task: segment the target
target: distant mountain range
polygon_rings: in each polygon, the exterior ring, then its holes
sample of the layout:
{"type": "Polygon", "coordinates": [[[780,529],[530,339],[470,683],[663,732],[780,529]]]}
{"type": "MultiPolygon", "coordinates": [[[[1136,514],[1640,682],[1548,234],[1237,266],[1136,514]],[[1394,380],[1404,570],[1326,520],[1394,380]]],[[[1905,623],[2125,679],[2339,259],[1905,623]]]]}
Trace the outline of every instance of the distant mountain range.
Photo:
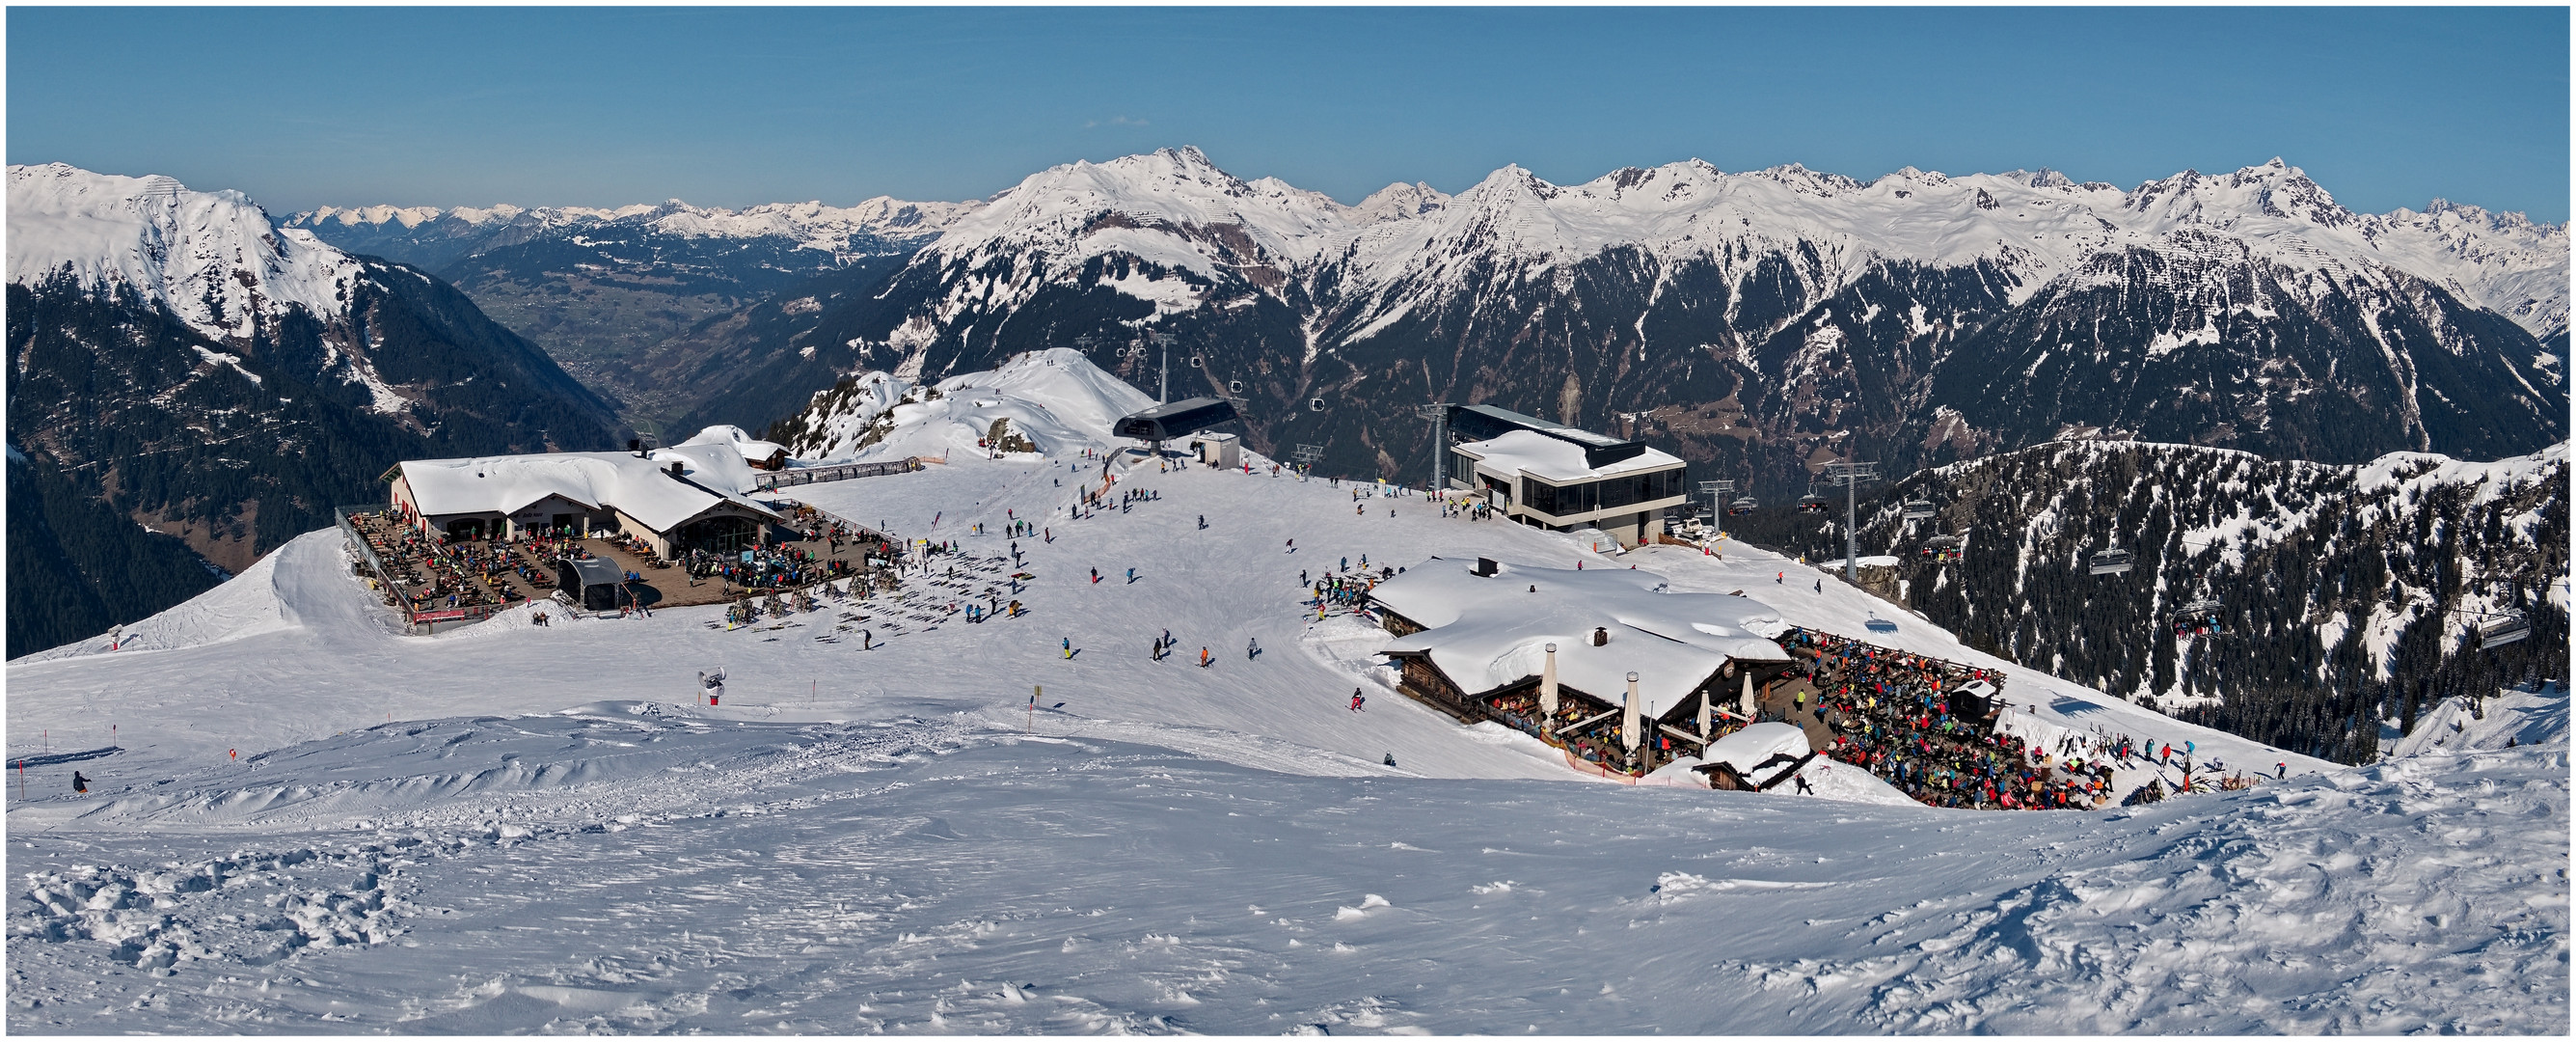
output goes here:
{"type": "Polygon", "coordinates": [[[731,376],[685,423],[759,423],[802,413],[806,396],[862,370],[927,378],[989,366],[1022,349],[1072,345],[1141,384],[1159,360],[1130,347],[1149,331],[1173,338],[1177,393],[1239,397],[1255,447],[1324,444],[1326,471],[1421,478],[1429,472],[1428,434],[1410,407],[1426,401],[1489,402],[1586,426],[1648,434],[1706,467],[1774,494],[1803,490],[1810,463],[1849,452],[1907,471],[2076,434],[2196,443],[2281,457],[2352,463],[2407,449],[2485,459],[2531,451],[2566,437],[2567,229],[2448,203],[2382,215],[2353,214],[2295,169],[2277,161],[2218,176],[2185,172],[2127,190],[2041,171],[1957,177],[1906,169],[1867,183],[1792,166],[1731,175],[1699,162],[1618,171],[1580,186],[1556,186],[1509,166],[1454,198],[1420,185],[1393,185],[1352,207],[1273,179],[1239,180],[1186,149],[1051,168],[967,211],[889,274],[845,272],[739,312],[735,331],[695,356],[731,376]]]}
{"type": "Polygon", "coordinates": [[[609,448],[617,432],[608,404],[562,371],[542,350],[489,319],[453,287],[406,265],[348,255],[297,229],[274,229],[267,215],[238,192],[195,192],[166,177],[115,177],[55,164],[8,168],[8,289],[9,653],[13,656],[93,634],[187,598],[298,534],[331,524],[334,505],[383,500],[377,476],[399,459],[555,448],[609,448]]]}

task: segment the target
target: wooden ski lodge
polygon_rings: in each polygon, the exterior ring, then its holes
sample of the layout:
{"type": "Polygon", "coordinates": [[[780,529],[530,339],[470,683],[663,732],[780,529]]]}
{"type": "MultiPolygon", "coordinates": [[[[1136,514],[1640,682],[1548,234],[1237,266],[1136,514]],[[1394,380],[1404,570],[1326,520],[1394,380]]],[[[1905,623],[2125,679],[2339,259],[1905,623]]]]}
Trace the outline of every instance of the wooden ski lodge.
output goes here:
{"type": "Polygon", "coordinates": [[[1791,672],[1792,656],[1764,633],[1785,629],[1775,611],[1739,595],[1670,592],[1662,575],[1643,571],[1555,569],[1433,558],[1375,586],[1370,599],[1392,639],[1382,651],[1401,665],[1400,691],[1469,723],[1491,718],[1563,749],[1568,759],[1608,773],[1641,776],[1679,756],[1695,756],[1732,724],[1752,719],[1756,691],[1791,672]]]}

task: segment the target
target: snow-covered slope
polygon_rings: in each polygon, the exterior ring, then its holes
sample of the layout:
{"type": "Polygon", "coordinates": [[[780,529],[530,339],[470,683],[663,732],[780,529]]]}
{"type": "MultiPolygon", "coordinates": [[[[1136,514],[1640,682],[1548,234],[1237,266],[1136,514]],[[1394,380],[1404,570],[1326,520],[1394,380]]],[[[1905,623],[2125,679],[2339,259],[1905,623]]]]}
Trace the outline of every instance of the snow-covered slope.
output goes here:
{"type": "MultiPolygon", "coordinates": [[[[1421,501],[1270,474],[1125,466],[1118,489],[1161,493],[1128,509],[1067,516],[1098,462],[954,455],[947,467],[796,489],[818,507],[990,559],[1008,554],[1007,519],[1041,526],[1018,542],[1028,615],[968,625],[938,607],[976,594],[913,579],[909,608],[854,602],[876,642],[865,651],[825,612],[728,632],[712,607],[529,624],[525,610],[438,637],[400,637],[349,574],[335,533],[298,538],[257,574],[136,629],[141,643],[7,665],[9,756],[40,758],[11,816],[10,1028],[19,1031],[966,1031],[1049,1030],[1580,1032],[2544,1030],[2565,1004],[2565,737],[2504,752],[2415,757],[2356,772],[2190,725],[1984,655],[1910,616],[1891,634],[1863,629],[1884,603],[1757,549],[1714,558],[1667,546],[1609,559],[1529,527],[1443,518],[1421,501]],[[1351,560],[1412,565],[1434,556],[1659,571],[1680,590],[1745,591],[1789,621],[2005,671],[2009,726],[2044,737],[2062,727],[2197,744],[2234,766],[2292,763],[2290,781],[2130,810],[2021,814],[1600,783],[1517,731],[1465,726],[1392,692],[1379,629],[1303,609],[1299,575],[1351,560]],[[1166,630],[1216,654],[1150,661],[1147,643],[1166,630]],[[694,705],[696,670],[728,672],[723,706],[694,705]],[[97,795],[56,795],[76,767],[97,795]]],[[[1038,359],[960,387],[1066,411],[1104,395],[1083,370],[1038,359]]]]}
{"type": "Polygon", "coordinates": [[[66,270],[83,286],[129,286],[151,302],[169,307],[192,327],[216,339],[247,339],[294,304],[318,316],[344,313],[361,266],[303,230],[273,230],[264,212],[238,191],[192,192],[171,178],[110,176],[57,163],[8,167],[8,278],[18,284],[34,283],[66,270]]]}
{"type": "Polygon", "coordinates": [[[235,191],[193,192],[166,177],[119,177],[53,164],[8,168],[9,443],[25,460],[12,474],[41,488],[67,567],[12,604],[9,647],[25,654],[114,621],[133,621],[206,588],[195,568],[170,569],[153,544],[171,534],[219,568],[239,573],[290,537],[329,520],[331,507],[363,496],[396,460],[549,448],[596,449],[612,445],[610,409],[535,346],[491,320],[453,288],[416,269],[341,252],[300,229],[274,229],[258,206],[235,191]]]}
{"type": "Polygon", "coordinates": [[[1076,350],[1050,349],[1011,358],[994,371],[957,376],[928,387],[883,371],[858,374],[817,395],[806,411],[784,423],[793,456],[820,461],[864,460],[933,456],[1000,448],[986,445],[997,421],[1005,421],[1004,433],[1028,439],[1031,445],[1016,449],[1061,456],[1117,445],[1110,431],[1118,418],[1152,406],[1154,400],[1098,368],[1076,350]]]}

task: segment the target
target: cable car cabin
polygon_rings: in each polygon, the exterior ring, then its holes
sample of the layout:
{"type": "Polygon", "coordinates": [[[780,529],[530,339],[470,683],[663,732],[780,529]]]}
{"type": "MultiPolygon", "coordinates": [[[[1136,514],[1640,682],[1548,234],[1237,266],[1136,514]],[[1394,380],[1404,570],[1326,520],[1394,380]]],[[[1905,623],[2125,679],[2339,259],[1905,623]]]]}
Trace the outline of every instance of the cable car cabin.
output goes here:
{"type": "Polygon", "coordinates": [[[1753,498],[1748,496],[1738,498],[1730,502],[1726,512],[1731,516],[1747,514],[1755,511],[1758,507],[1758,502],[1753,498]]]}
{"type": "Polygon", "coordinates": [[[1952,535],[1932,537],[1924,542],[1920,549],[1921,555],[1929,559],[1940,562],[1956,561],[1962,559],[1964,541],[1961,537],[1952,535]]]}
{"type": "Polygon", "coordinates": [[[2114,549],[2099,552],[2092,555],[2089,571],[2090,575],[2126,574],[2133,569],[2133,555],[2128,550],[2114,549]]]}
{"type": "Polygon", "coordinates": [[[1914,499],[1903,502],[1902,517],[1908,520],[1931,518],[1935,512],[1934,504],[1927,499],[1914,499]]]}
{"type": "Polygon", "coordinates": [[[2221,617],[2225,605],[2214,601],[2201,601],[2188,604],[2177,610],[2172,617],[2173,633],[2178,637],[2220,636],[2227,633],[2221,617]]]}
{"type": "Polygon", "coordinates": [[[2492,649],[2526,639],[2530,634],[2530,628],[2524,616],[2517,612],[2506,613],[2481,620],[2476,627],[2481,649],[2492,649]]]}
{"type": "Polygon", "coordinates": [[[1797,508],[1800,512],[1811,513],[1819,513],[1828,510],[1830,505],[1824,497],[1811,494],[1802,497],[1797,504],[1797,508]]]}
{"type": "Polygon", "coordinates": [[[1170,441],[1238,418],[1233,405],[1221,398],[1197,397],[1161,405],[1119,419],[1114,428],[1116,436],[1153,442],[1170,441]]]}

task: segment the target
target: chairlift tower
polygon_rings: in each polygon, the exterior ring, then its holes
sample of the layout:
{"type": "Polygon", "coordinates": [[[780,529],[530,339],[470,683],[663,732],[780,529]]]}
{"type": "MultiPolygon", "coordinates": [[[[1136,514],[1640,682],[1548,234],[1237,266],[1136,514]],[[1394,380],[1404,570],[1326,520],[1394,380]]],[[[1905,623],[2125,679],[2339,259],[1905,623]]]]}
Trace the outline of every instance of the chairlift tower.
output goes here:
{"type": "Polygon", "coordinates": [[[1718,524],[1718,518],[1723,517],[1723,505],[1726,498],[1734,493],[1736,483],[1730,479],[1698,482],[1698,489],[1709,496],[1711,505],[1709,517],[1711,526],[1718,524]]]}
{"type": "Polygon", "coordinates": [[[1158,385],[1158,404],[1168,404],[1168,349],[1176,338],[1173,334],[1153,333],[1146,336],[1160,349],[1160,375],[1158,385]]]}
{"type": "Polygon", "coordinates": [[[1827,464],[1825,470],[1826,485],[1840,484],[1845,487],[1847,494],[1846,538],[1846,581],[1857,583],[1856,570],[1856,491],[1858,483],[1878,480],[1875,462],[1846,461],[1827,464]]]}
{"type": "Polygon", "coordinates": [[[1433,450],[1434,454],[1434,472],[1431,488],[1435,497],[1445,491],[1445,458],[1449,446],[1446,431],[1446,421],[1450,407],[1447,403],[1432,403],[1419,406],[1417,412],[1423,418],[1432,421],[1434,428],[1433,450]]]}

